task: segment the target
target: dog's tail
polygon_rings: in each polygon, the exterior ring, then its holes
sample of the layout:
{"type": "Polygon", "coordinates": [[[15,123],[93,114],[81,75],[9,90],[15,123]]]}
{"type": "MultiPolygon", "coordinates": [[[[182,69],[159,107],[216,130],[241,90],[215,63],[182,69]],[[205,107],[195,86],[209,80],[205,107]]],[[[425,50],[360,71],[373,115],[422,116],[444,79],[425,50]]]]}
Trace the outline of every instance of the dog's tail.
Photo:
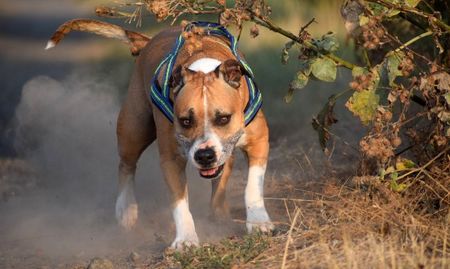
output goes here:
{"type": "Polygon", "coordinates": [[[59,26],[48,42],[45,48],[47,50],[52,48],[56,46],[69,32],[73,30],[78,31],[87,32],[110,38],[118,39],[130,46],[130,50],[133,55],[138,55],[140,51],[147,43],[151,38],[143,34],[127,30],[119,26],[112,24],[90,19],[75,19],[66,22],[59,26]]]}

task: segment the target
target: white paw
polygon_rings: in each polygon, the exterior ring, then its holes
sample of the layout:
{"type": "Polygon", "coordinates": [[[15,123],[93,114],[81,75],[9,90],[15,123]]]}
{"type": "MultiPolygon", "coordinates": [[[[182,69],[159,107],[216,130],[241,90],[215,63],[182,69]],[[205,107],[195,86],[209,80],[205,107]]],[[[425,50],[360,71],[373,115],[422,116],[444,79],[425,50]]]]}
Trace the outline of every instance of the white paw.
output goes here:
{"type": "Polygon", "coordinates": [[[173,248],[177,250],[182,250],[186,247],[197,246],[199,246],[199,242],[198,238],[196,234],[192,234],[182,237],[177,237],[173,242],[171,245],[171,248],[173,248]]]}
{"type": "Polygon", "coordinates": [[[136,223],[138,218],[138,206],[134,197],[134,195],[129,193],[130,192],[123,191],[117,199],[116,204],[116,218],[119,224],[120,225],[127,230],[132,229],[136,223]]]}
{"type": "Polygon", "coordinates": [[[274,226],[271,221],[265,208],[263,207],[258,207],[256,208],[249,208],[247,211],[247,220],[246,225],[248,233],[251,233],[255,231],[259,231],[265,233],[267,233],[271,232],[274,228],[274,226]]]}

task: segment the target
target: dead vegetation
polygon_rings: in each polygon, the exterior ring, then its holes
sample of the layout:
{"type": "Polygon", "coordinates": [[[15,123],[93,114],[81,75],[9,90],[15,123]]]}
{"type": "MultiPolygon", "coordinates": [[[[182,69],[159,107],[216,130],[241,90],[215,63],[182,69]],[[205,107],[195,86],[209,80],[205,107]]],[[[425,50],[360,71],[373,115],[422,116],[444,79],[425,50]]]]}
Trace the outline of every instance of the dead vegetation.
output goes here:
{"type": "MultiPolygon", "coordinates": [[[[378,178],[364,177],[356,177],[344,182],[337,180],[325,183],[321,182],[303,184],[293,183],[286,189],[286,184],[278,185],[277,189],[272,188],[267,198],[267,202],[275,213],[278,226],[277,234],[272,237],[266,237],[259,234],[254,234],[240,239],[236,238],[226,239],[216,245],[206,244],[199,248],[189,249],[184,253],[168,253],[156,268],[222,268],[445,268],[449,267],[450,251],[449,232],[450,218],[448,200],[439,204],[431,202],[436,196],[422,189],[414,198],[393,192],[387,183],[378,178]],[[281,194],[292,198],[270,198],[271,194],[281,194]]],[[[450,185],[450,177],[444,182],[450,185]]]]}

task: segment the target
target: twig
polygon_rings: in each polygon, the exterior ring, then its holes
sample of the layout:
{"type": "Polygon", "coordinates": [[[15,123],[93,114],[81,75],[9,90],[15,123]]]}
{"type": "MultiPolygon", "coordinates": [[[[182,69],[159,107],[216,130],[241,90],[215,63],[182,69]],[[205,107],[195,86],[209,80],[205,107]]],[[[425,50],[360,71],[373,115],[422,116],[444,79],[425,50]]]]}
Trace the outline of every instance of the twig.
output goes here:
{"type": "Polygon", "coordinates": [[[438,159],[450,149],[450,147],[448,147],[445,149],[428,162],[424,165],[423,166],[412,170],[398,177],[397,176],[397,180],[399,180],[408,176],[414,173],[423,171],[424,170],[436,160],[438,159]]]}
{"type": "Polygon", "coordinates": [[[286,261],[288,253],[288,250],[292,235],[292,231],[293,231],[295,224],[296,226],[297,219],[300,213],[300,210],[297,208],[295,212],[295,214],[289,230],[288,235],[285,246],[284,251],[283,258],[282,262],[281,269],[285,269],[286,267],[286,261]]]}
{"type": "Polygon", "coordinates": [[[419,40],[425,37],[432,35],[434,33],[431,31],[427,31],[413,38],[402,45],[396,49],[395,48],[394,52],[398,52],[409,46],[419,40]]]}
{"type": "Polygon", "coordinates": [[[299,30],[299,35],[300,37],[302,33],[314,22],[316,22],[315,18],[312,18],[308,23],[301,27],[300,32],[299,30]]]}
{"type": "Polygon", "coordinates": [[[322,201],[320,200],[303,199],[290,198],[286,198],[272,197],[266,197],[263,199],[268,200],[272,200],[283,201],[287,201],[304,202],[313,202],[322,201]]]}
{"type": "Polygon", "coordinates": [[[430,22],[435,24],[441,28],[446,31],[450,31],[450,26],[441,20],[437,18],[431,14],[421,11],[415,8],[409,7],[405,5],[398,5],[391,2],[388,2],[384,0],[368,0],[368,2],[376,3],[392,9],[395,9],[401,11],[405,13],[411,13],[425,18],[430,22]]]}

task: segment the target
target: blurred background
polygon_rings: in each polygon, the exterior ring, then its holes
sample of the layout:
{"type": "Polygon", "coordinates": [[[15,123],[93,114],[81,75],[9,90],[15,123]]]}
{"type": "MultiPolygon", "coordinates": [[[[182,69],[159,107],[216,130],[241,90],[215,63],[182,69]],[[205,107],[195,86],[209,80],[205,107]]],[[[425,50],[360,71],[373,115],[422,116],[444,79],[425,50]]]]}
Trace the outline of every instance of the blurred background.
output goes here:
{"type": "MultiPolygon", "coordinates": [[[[133,66],[134,59],[130,55],[126,46],[117,41],[104,39],[93,35],[73,32],[57,47],[49,51],[43,49],[49,37],[60,24],[68,20],[81,17],[96,18],[94,11],[95,6],[114,3],[118,1],[94,0],[67,0],[63,1],[51,0],[40,1],[34,0],[20,0],[18,1],[3,1],[0,5],[0,72],[1,76],[0,107],[0,156],[8,156],[18,154],[13,145],[14,135],[11,125],[15,109],[20,100],[23,85],[31,78],[38,75],[46,75],[56,79],[62,79],[76,70],[92,74],[100,74],[117,86],[112,91],[117,90],[120,97],[126,90],[129,76],[133,66]]],[[[312,83],[302,91],[297,93],[292,104],[286,105],[282,99],[296,70],[296,51],[292,50],[290,64],[282,65],[280,61],[280,53],[283,46],[288,40],[282,36],[261,28],[259,38],[253,39],[247,34],[251,25],[246,25],[239,45],[254,69],[258,82],[264,92],[265,110],[271,124],[281,124],[285,120],[289,123],[289,127],[298,128],[309,127],[311,117],[318,112],[328,96],[347,87],[348,74],[341,68],[337,83],[312,83]]],[[[329,31],[336,33],[342,43],[340,52],[347,59],[352,60],[352,50],[347,47],[352,45],[346,42],[346,36],[339,10],[342,1],[336,0],[304,1],[286,0],[282,1],[270,1],[273,11],[273,19],[280,26],[292,32],[296,33],[300,27],[313,18],[317,19],[308,29],[313,36],[319,37],[329,31]]],[[[140,29],[134,23],[128,24],[121,19],[109,20],[102,18],[100,19],[152,35],[169,23],[156,23],[151,15],[147,14],[140,29]]],[[[289,133],[293,133],[294,129],[289,129],[289,133]]]]}
{"type": "MultiPolygon", "coordinates": [[[[94,10],[97,5],[110,4],[114,1],[66,0],[19,0],[0,2],[0,217],[0,268],[12,268],[19,263],[19,268],[29,268],[37,264],[66,263],[67,256],[75,260],[122,251],[126,253],[139,246],[144,246],[142,251],[159,253],[172,240],[173,230],[166,230],[171,223],[165,186],[160,174],[156,150],[153,145],[147,150],[139,164],[137,175],[137,198],[140,205],[141,221],[133,235],[125,235],[118,229],[114,217],[114,208],[118,159],[116,150],[115,123],[126,90],[134,62],[127,47],[119,42],[83,33],[72,32],[55,48],[48,51],[43,50],[48,39],[60,24],[74,18],[94,18],[118,24],[130,29],[152,35],[169,24],[158,23],[149,15],[145,17],[141,29],[120,20],[109,20],[96,17],[94,10]]],[[[339,69],[337,82],[329,83],[312,81],[306,88],[296,93],[292,104],[285,104],[283,98],[298,66],[295,49],[291,50],[289,65],[282,65],[280,61],[281,50],[288,39],[260,27],[260,36],[254,39],[249,36],[250,24],[245,26],[239,45],[253,70],[264,99],[264,110],[269,122],[271,134],[271,152],[267,179],[278,181],[288,178],[295,180],[308,180],[330,176],[330,171],[324,168],[329,161],[321,151],[310,121],[321,109],[330,95],[347,89],[350,75],[346,70],[339,69]]],[[[314,17],[318,21],[308,28],[311,34],[318,37],[330,31],[337,33],[341,46],[338,54],[350,61],[354,61],[352,42],[347,41],[342,19],[339,12],[341,0],[289,1],[272,0],[273,22],[294,33],[314,17]]],[[[336,105],[337,118],[343,121],[332,130],[340,137],[332,157],[335,164],[351,168],[355,153],[351,141],[362,133],[362,129],[343,107],[344,99],[336,105]]],[[[190,191],[192,196],[203,199],[192,199],[191,206],[195,217],[204,215],[208,208],[209,182],[197,178],[191,169],[192,179],[190,191]]],[[[243,203],[242,191],[247,167],[238,161],[230,185],[229,200],[237,201],[235,210],[242,211],[243,203]]],[[[236,233],[235,229],[212,226],[206,219],[196,224],[201,239],[217,237],[217,231],[223,229],[225,234],[236,233]]],[[[242,233],[242,224],[237,230],[242,233]]]]}

